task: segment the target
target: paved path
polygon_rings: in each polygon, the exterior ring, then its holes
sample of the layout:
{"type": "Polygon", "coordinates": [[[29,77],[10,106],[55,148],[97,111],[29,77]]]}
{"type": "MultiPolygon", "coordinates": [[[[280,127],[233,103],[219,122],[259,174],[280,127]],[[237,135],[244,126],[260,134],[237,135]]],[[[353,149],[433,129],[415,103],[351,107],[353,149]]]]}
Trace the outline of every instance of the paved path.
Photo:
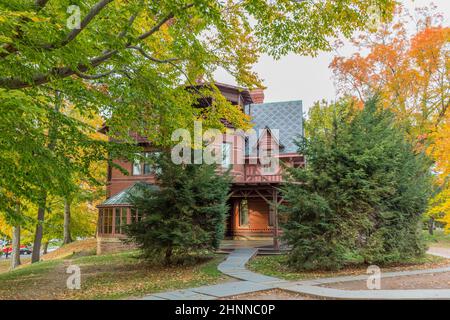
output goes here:
{"type": "MultiPolygon", "coordinates": [[[[240,248],[233,251],[223,263],[219,264],[218,269],[223,273],[242,281],[236,281],[220,284],[153,294],[143,297],[144,300],[211,300],[231,296],[273,289],[280,289],[297,293],[320,297],[336,299],[450,299],[450,290],[446,289],[398,290],[345,290],[322,287],[318,285],[340,282],[360,280],[366,280],[368,275],[334,277],[330,278],[324,278],[300,281],[288,281],[273,277],[262,275],[248,270],[245,266],[247,262],[257,254],[257,248],[240,248]]],[[[450,267],[444,268],[406,271],[382,273],[382,278],[423,274],[446,272],[450,272],[450,267]]]]}
{"type": "Polygon", "coordinates": [[[254,248],[243,248],[235,250],[229,255],[227,259],[218,266],[218,270],[227,275],[241,280],[268,285],[270,286],[281,283],[286,283],[287,281],[281,279],[260,274],[249,271],[245,266],[250,259],[256,255],[258,250],[254,248]]]}
{"type": "Polygon", "coordinates": [[[436,247],[430,247],[427,252],[429,254],[430,254],[450,259],[450,248],[436,247]]]}
{"type": "Polygon", "coordinates": [[[250,271],[245,268],[246,263],[257,254],[257,249],[253,248],[241,248],[235,250],[229,254],[228,258],[217,267],[220,271],[232,277],[244,281],[237,281],[220,284],[161,293],[156,293],[142,298],[145,300],[166,299],[173,300],[208,300],[266,290],[273,289],[278,285],[287,282],[280,279],[259,274],[250,271]]]}
{"type": "MultiPolygon", "coordinates": [[[[362,274],[363,275],[341,276],[325,278],[319,278],[315,279],[298,281],[294,282],[289,282],[290,285],[313,285],[322,285],[340,282],[359,281],[364,281],[368,279],[368,275],[362,274]]],[[[413,270],[390,272],[381,272],[381,278],[387,278],[403,276],[409,276],[425,274],[450,272],[450,266],[447,267],[430,269],[413,270]]]]}

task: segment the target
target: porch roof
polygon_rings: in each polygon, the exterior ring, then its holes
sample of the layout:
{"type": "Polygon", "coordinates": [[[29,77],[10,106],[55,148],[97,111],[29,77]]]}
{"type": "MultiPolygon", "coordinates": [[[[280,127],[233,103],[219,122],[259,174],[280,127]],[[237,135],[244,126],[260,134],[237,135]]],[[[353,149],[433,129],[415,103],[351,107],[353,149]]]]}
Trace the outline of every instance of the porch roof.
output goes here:
{"type": "Polygon", "coordinates": [[[111,206],[124,205],[130,205],[131,203],[130,198],[134,196],[138,196],[142,194],[143,190],[147,190],[152,191],[160,189],[158,186],[145,182],[139,181],[106,200],[97,206],[100,207],[111,206]]]}

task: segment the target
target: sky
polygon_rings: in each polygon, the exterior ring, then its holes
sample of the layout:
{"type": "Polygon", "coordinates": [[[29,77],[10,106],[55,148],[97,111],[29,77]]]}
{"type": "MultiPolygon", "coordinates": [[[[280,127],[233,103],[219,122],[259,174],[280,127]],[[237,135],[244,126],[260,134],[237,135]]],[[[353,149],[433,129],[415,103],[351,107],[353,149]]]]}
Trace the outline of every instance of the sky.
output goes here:
{"type": "MultiPolygon", "coordinates": [[[[327,52],[321,53],[316,57],[312,57],[290,54],[278,60],[276,60],[266,55],[262,55],[258,63],[254,66],[254,70],[258,73],[264,84],[267,88],[265,91],[265,102],[271,102],[295,100],[302,100],[304,113],[316,101],[324,99],[329,101],[336,100],[337,95],[333,81],[332,73],[328,66],[337,52],[327,52]]],[[[430,5],[432,3],[436,5],[438,11],[444,13],[444,25],[450,25],[450,0],[400,0],[410,12],[413,12],[415,7],[421,7],[430,5]]],[[[234,84],[233,79],[224,72],[218,72],[216,75],[216,81],[234,84]]],[[[338,54],[346,56],[355,51],[351,44],[347,44],[338,49],[338,54]]]]}

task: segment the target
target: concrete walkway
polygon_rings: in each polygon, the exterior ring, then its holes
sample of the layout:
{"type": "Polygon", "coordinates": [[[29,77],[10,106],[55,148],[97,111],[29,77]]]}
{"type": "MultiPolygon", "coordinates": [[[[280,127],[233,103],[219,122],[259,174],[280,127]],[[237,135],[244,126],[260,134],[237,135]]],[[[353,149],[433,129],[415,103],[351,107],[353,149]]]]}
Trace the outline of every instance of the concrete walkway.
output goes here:
{"type": "Polygon", "coordinates": [[[446,258],[450,259],[450,248],[436,247],[430,247],[427,252],[429,254],[430,254],[446,258]]]}
{"type": "MultiPolygon", "coordinates": [[[[247,262],[257,254],[258,249],[254,248],[239,248],[230,253],[227,259],[218,266],[219,271],[227,275],[240,280],[226,283],[161,293],[157,293],[143,297],[142,300],[210,300],[273,289],[279,289],[312,296],[335,299],[446,299],[450,299],[450,289],[440,289],[400,290],[345,290],[322,287],[318,285],[349,281],[366,280],[368,275],[334,277],[330,278],[324,278],[300,281],[288,281],[273,277],[262,275],[248,270],[245,266],[247,262]]],[[[382,273],[381,278],[415,275],[445,272],[450,272],[450,266],[445,268],[406,271],[382,273]]]]}
{"type": "Polygon", "coordinates": [[[266,290],[273,289],[282,284],[288,283],[280,279],[259,274],[250,271],[245,268],[246,263],[257,254],[257,249],[253,248],[240,248],[231,252],[225,261],[218,265],[218,270],[225,274],[237,279],[243,280],[214,285],[200,287],[161,293],[156,293],[142,298],[145,300],[165,299],[172,300],[208,300],[215,299],[266,290]]]}
{"type": "Polygon", "coordinates": [[[257,254],[258,250],[254,248],[243,248],[235,250],[229,255],[227,259],[218,266],[218,270],[227,275],[241,280],[257,283],[268,285],[270,286],[288,282],[277,278],[268,276],[252,272],[248,270],[245,266],[249,260],[257,254]]]}

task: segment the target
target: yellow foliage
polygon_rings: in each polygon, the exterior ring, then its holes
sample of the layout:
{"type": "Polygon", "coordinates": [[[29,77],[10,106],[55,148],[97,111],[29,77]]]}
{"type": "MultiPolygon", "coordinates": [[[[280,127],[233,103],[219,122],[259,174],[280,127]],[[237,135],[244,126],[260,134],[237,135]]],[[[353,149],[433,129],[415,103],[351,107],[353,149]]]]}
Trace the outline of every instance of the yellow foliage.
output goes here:
{"type": "Polygon", "coordinates": [[[437,183],[443,189],[430,201],[430,208],[428,212],[429,215],[437,218],[437,220],[446,223],[446,231],[450,233],[450,111],[447,111],[446,116],[439,128],[432,136],[434,143],[429,147],[427,151],[436,161],[437,183]]]}
{"type": "Polygon", "coordinates": [[[0,214],[0,238],[2,238],[2,235],[7,235],[5,236],[11,237],[12,235],[12,227],[6,222],[5,217],[4,215],[0,214]]]}

